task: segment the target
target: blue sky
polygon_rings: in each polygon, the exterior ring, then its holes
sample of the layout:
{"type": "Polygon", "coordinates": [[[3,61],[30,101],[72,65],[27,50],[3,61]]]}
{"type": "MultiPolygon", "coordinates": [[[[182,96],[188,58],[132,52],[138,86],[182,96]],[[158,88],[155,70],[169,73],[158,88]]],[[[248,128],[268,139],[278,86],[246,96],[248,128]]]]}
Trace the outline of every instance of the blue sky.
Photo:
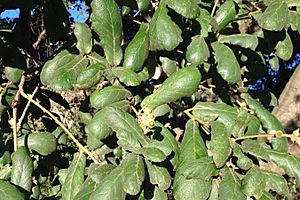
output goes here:
{"type": "MultiPolygon", "coordinates": [[[[88,17],[88,13],[86,12],[87,8],[87,6],[83,5],[81,5],[81,9],[78,10],[77,7],[70,7],[69,12],[71,16],[69,17],[73,17],[76,23],[77,22],[84,22],[86,21],[88,17]]],[[[16,10],[6,10],[0,14],[0,18],[2,19],[5,18],[9,18],[13,19],[18,17],[20,12],[19,9],[14,9],[16,10]]],[[[79,5],[80,1],[78,1],[74,4],[78,3],[79,5]]]]}

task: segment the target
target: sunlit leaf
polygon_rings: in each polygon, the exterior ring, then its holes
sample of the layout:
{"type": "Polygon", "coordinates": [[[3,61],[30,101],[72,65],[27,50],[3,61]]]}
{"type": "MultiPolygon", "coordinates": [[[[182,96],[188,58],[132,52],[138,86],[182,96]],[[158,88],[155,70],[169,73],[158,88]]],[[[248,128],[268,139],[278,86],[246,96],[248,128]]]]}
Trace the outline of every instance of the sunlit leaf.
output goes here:
{"type": "Polygon", "coordinates": [[[146,162],[149,174],[150,180],[150,181],[153,185],[157,185],[159,189],[164,190],[168,189],[170,187],[171,183],[171,177],[167,169],[163,167],[160,167],[146,160],[146,162]]]}
{"type": "Polygon", "coordinates": [[[105,68],[105,66],[101,64],[97,63],[98,64],[93,64],[89,66],[82,71],[80,73],[77,78],[76,86],[80,88],[87,89],[97,84],[100,80],[104,72],[103,71],[105,68]]]}
{"type": "Polygon", "coordinates": [[[210,52],[208,47],[203,37],[199,35],[192,37],[192,41],[187,48],[186,57],[188,61],[195,65],[203,64],[207,60],[210,55],[210,52]]]}
{"type": "Polygon", "coordinates": [[[199,13],[200,12],[199,7],[195,1],[191,0],[184,0],[186,1],[178,0],[167,0],[166,3],[168,6],[183,16],[187,18],[193,19],[198,17],[199,13]]]}
{"type": "Polygon", "coordinates": [[[88,54],[91,52],[92,48],[92,35],[90,30],[87,24],[83,23],[75,23],[75,25],[74,34],[77,40],[76,46],[78,50],[79,50],[81,54],[88,54]]]}
{"type": "Polygon", "coordinates": [[[1,198],[5,199],[6,200],[23,200],[25,199],[24,194],[19,191],[16,187],[9,183],[3,180],[0,180],[0,192],[1,198]]]}
{"type": "Polygon", "coordinates": [[[200,26],[201,24],[201,29],[200,33],[201,33],[200,35],[204,37],[207,37],[209,32],[213,32],[216,31],[218,25],[216,21],[210,14],[207,10],[203,9],[200,8],[200,16],[195,19],[199,22],[200,26]]]}
{"type": "Polygon", "coordinates": [[[260,169],[256,167],[252,167],[247,173],[243,179],[242,182],[242,187],[243,193],[247,195],[248,196],[253,196],[258,199],[259,198],[262,196],[266,185],[265,177],[260,169]]]}
{"type": "Polygon", "coordinates": [[[251,50],[255,51],[255,50],[258,45],[258,40],[257,36],[249,34],[234,34],[232,35],[224,35],[220,36],[219,42],[224,43],[232,44],[234,45],[238,45],[242,47],[251,49],[251,50]]]}
{"type": "Polygon", "coordinates": [[[218,9],[214,17],[218,24],[218,29],[219,31],[224,29],[234,18],[236,14],[235,7],[235,5],[233,1],[232,0],[228,0],[220,6],[219,11],[218,9]]]}
{"type": "Polygon", "coordinates": [[[284,40],[283,41],[279,41],[275,48],[276,50],[275,54],[280,58],[286,61],[290,59],[293,53],[293,45],[290,37],[288,33],[289,32],[286,32],[286,36],[284,40]]]}
{"type": "Polygon", "coordinates": [[[288,196],[289,190],[287,182],[284,177],[274,172],[264,170],[262,172],[265,177],[266,183],[266,187],[276,192],[281,195],[288,196]]]}
{"type": "Polygon", "coordinates": [[[132,70],[128,68],[122,67],[117,67],[112,69],[111,73],[123,83],[127,86],[136,86],[140,85],[141,81],[141,79],[138,75],[137,73],[136,73],[132,70]]]}

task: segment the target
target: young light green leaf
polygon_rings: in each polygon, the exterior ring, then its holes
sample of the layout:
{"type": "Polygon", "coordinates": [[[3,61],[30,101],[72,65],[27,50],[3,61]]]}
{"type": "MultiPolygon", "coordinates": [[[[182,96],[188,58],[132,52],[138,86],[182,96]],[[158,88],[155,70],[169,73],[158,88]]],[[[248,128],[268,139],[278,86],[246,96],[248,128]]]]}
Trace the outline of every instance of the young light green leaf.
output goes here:
{"type": "Polygon", "coordinates": [[[142,23],[137,33],[133,39],[131,41],[127,47],[125,51],[123,66],[133,70],[134,71],[138,71],[142,69],[144,62],[148,56],[149,48],[149,32],[148,34],[149,28],[149,24],[145,23],[142,23]]]}
{"type": "Polygon", "coordinates": [[[161,2],[158,8],[155,12],[150,23],[149,33],[150,39],[150,49],[151,51],[164,50],[170,51],[176,48],[180,42],[182,42],[181,34],[181,30],[172,20],[168,15],[168,10],[165,4],[161,2]]]}
{"type": "Polygon", "coordinates": [[[17,151],[12,154],[12,166],[11,179],[11,183],[15,184],[15,185],[19,186],[29,192],[31,192],[32,184],[32,183],[33,163],[29,154],[29,153],[25,147],[20,147],[17,151]]]}
{"type": "Polygon", "coordinates": [[[64,183],[62,185],[62,199],[65,200],[73,200],[76,194],[79,192],[80,188],[84,181],[84,173],[86,162],[86,156],[81,152],[79,153],[75,153],[71,164],[68,169],[64,183]]]}
{"type": "Polygon", "coordinates": [[[24,200],[25,198],[24,194],[19,191],[16,187],[9,183],[3,180],[0,180],[0,195],[2,199],[9,200],[24,200]]]}
{"type": "Polygon", "coordinates": [[[158,106],[163,104],[172,102],[183,97],[188,96],[194,93],[195,89],[196,90],[201,79],[201,75],[197,68],[190,67],[186,67],[174,73],[168,78],[164,81],[162,85],[152,94],[148,96],[142,101],[141,106],[144,110],[145,111],[150,111],[157,107],[158,106]]]}
{"type": "Polygon", "coordinates": [[[168,189],[170,187],[171,183],[171,177],[167,169],[163,167],[160,167],[146,160],[145,161],[148,169],[150,180],[150,181],[153,185],[157,185],[159,189],[164,190],[168,189]]]}
{"type": "Polygon", "coordinates": [[[91,2],[91,7],[93,11],[91,16],[92,26],[96,33],[100,36],[101,42],[101,46],[103,47],[106,58],[110,65],[116,66],[119,65],[122,59],[123,55],[121,47],[122,35],[122,22],[121,15],[119,11],[117,3],[113,0],[95,0],[91,2]]]}
{"type": "Polygon", "coordinates": [[[139,142],[135,136],[130,132],[126,130],[119,130],[117,133],[118,142],[117,140],[118,145],[124,149],[125,150],[127,150],[137,154],[140,154],[142,150],[139,142]]]}
{"type": "Polygon", "coordinates": [[[62,51],[51,60],[48,61],[44,66],[42,70],[41,75],[40,77],[43,84],[48,86],[55,90],[67,90],[72,89],[75,84],[76,84],[78,75],[83,71],[88,64],[88,60],[84,57],[81,55],[75,55],[70,53],[66,51],[62,51]]]}
{"type": "Polygon", "coordinates": [[[279,31],[289,24],[289,10],[287,5],[285,1],[272,1],[268,6],[266,10],[263,13],[258,19],[257,21],[259,26],[264,29],[266,30],[273,31],[279,31]]]}
{"type": "Polygon", "coordinates": [[[230,84],[236,83],[241,80],[240,66],[232,50],[227,46],[223,44],[218,42],[214,42],[213,44],[212,42],[212,47],[215,53],[215,57],[217,64],[217,70],[224,80],[225,80],[230,84]]]}
{"type": "Polygon", "coordinates": [[[145,144],[149,143],[149,139],[145,136],[142,129],[134,118],[128,113],[117,108],[109,107],[107,107],[103,109],[104,115],[106,116],[105,121],[109,127],[113,129],[116,133],[117,132],[121,130],[125,130],[132,133],[138,140],[142,146],[147,145],[145,144]]]}
{"type": "Polygon", "coordinates": [[[19,146],[25,146],[29,148],[31,150],[33,150],[40,154],[45,156],[50,154],[56,150],[57,144],[57,140],[55,136],[51,133],[47,132],[38,132],[30,134],[28,136],[22,137],[18,139],[18,142],[19,146]]]}
{"type": "Polygon", "coordinates": [[[235,6],[234,2],[231,0],[227,0],[226,2],[221,5],[219,9],[216,13],[214,17],[216,21],[218,24],[218,29],[219,31],[224,29],[235,17],[236,13],[235,6]]]}
{"type": "MultiPolygon", "coordinates": [[[[275,131],[282,131],[284,134],[284,130],[282,126],[276,117],[274,116],[265,108],[250,96],[249,94],[244,93],[240,95],[246,102],[251,109],[255,112],[257,116],[261,121],[263,125],[263,127],[267,129],[268,132],[275,131]]],[[[284,152],[287,152],[288,144],[288,142],[286,138],[275,138],[271,140],[272,146],[275,150],[276,150],[284,152]]]]}
{"type": "Polygon", "coordinates": [[[98,64],[93,64],[89,66],[82,71],[80,73],[77,78],[77,82],[76,87],[78,87],[84,89],[88,89],[97,84],[100,80],[104,72],[102,71],[106,68],[104,65],[97,63],[98,64]]]}
{"type": "Polygon", "coordinates": [[[234,125],[238,114],[237,109],[233,107],[223,103],[202,102],[201,102],[198,102],[193,108],[193,114],[199,119],[205,122],[212,122],[217,119],[219,122],[223,123],[226,127],[230,127],[234,125]]]}
{"type": "Polygon", "coordinates": [[[238,45],[244,48],[248,48],[254,51],[258,45],[258,37],[254,35],[248,34],[234,34],[232,35],[221,35],[219,39],[219,42],[224,43],[226,43],[234,45],[238,45]]]}
{"type": "Polygon", "coordinates": [[[289,12],[290,16],[290,21],[291,27],[293,31],[300,31],[300,13],[295,11],[290,10],[289,12]]]}
{"type": "Polygon", "coordinates": [[[223,123],[216,121],[212,123],[211,124],[211,134],[210,149],[213,155],[212,156],[217,168],[221,168],[226,162],[231,153],[230,140],[229,142],[228,134],[229,136],[228,131],[223,123]]]}
{"type": "Polygon", "coordinates": [[[121,86],[114,85],[112,86],[108,86],[103,89],[99,90],[96,90],[91,94],[90,99],[91,106],[97,109],[101,109],[107,106],[112,103],[122,100],[124,100],[130,96],[132,96],[131,95],[130,91],[126,90],[125,88],[121,86]]]}
{"type": "Polygon", "coordinates": [[[142,149],[142,153],[147,160],[154,162],[161,162],[165,160],[166,158],[166,156],[164,152],[159,148],[151,144],[149,144],[145,146],[142,149]]]}
{"type": "Polygon", "coordinates": [[[207,60],[210,55],[210,52],[208,47],[204,39],[201,35],[197,35],[192,38],[192,41],[187,48],[186,57],[186,59],[190,62],[195,65],[203,64],[207,60]]]}
{"type": "Polygon", "coordinates": [[[266,187],[272,190],[273,191],[277,192],[278,194],[283,195],[287,197],[289,193],[289,190],[287,182],[284,177],[274,172],[268,171],[263,170],[262,172],[265,177],[266,183],[266,187]]]}
{"type": "Polygon", "coordinates": [[[290,37],[288,33],[289,32],[286,32],[286,36],[284,40],[283,41],[279,41],[275,48],[276,50],[275,54],[280,58],[286,61],[290,59],[293,53],[293,45],[290,37]]]}
{"type": "Polygon", "coordinates": [[[210,180],[211,177],[215,171],[216,170],[215,165],[211,157],[202,157],[202,158],[194,160],[185,164],[180,166],[180,171],[185,178],[188,179],[195,179],[210,180]]]}
{"type": "Polygon", "coordinates": [[[88,54],[91,52],[92,48],[92,35],[90,30],[87,24],[85,23],[75,23],[75,25],[74,34],[77,40],[76,46],[78,50],[79,50],[81,54],[88,54]]]}
{"type": "Polygon", "coordinates": [[[178,13],[185,17],[190,19],[194,19],[198,17],[200,13],[200,11],[199,7],[195,1],[191,0],[184,0],[186,1],[178,0],[167,0],[166,3],[168,6],[169,7],[174,10],[178,13]]]}
{"type": "Polygon", "coordinates": [[[219,189],[219,199],[234,199],[245,200],[246,198],[247,197],[243,194],[241,186],[241,182],[239,178],[236,175],[234,171],[232,171],[226,167],[225,166],[222,170],[222,181],[220,182],[219,189]]]}
{"type": "Polygon", "coordinates": [[[269,58],[271,59],[269,60],[270,66],[272,70],[278,70],[280,66],[279,59],[277,56],[278,55],[275,55],[269,58]]]}
{"type": "Polygon", "coordinates": [[[111,72],[113,76],[117,77],[119,80],[127,86],[136,86],[140,85],[141,81],[141,78],[132,70],[128,68],[122,67],[115,67],[117,68],[113,68],[111,72]]]}
{"type": "Polygon", "coordinates": [[[253,196],[258,199],[262,196],[265,189],[266,183],[265,177],[262,172],[258,167],[252,167],[247,173],[243,179],[242,182],[242,187],[243,193],[247,195],[248,196],[253,196]]]}

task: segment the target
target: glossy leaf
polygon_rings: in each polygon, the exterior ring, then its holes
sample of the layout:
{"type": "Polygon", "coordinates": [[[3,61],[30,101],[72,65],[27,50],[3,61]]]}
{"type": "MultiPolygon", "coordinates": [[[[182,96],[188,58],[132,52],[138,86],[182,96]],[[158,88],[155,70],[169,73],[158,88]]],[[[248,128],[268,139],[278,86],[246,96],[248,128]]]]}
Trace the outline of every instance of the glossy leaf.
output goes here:
{"type": "Polygon", "coordinates": [[[117,108],[109,107],[108,107],[103,110],[105,114],[104,115],[106,116],[105,121],[109,127],[110,127],[116,132],[117,132],[121,130],[125,130],[132,133],[138,140],[142,146],[146,145],[149,141],[149,139],[145,137],[145,136],[142,129],[134,118],[128,113],[117,108]]]}
{"type": "Polygon", "coordinates": [[[68,169],[64,183],[62,185],[62,199],[65,200],[73,200],[76,194],[79,192],[80,188],[84,181],[84,173],[86,162],[86,156],[81,152],[79,153],[74,154],[74,157],[68,169]]]}
{"type": "Polygon", "coordinates": [[[112,86],[108,86],[100,90],[96,90],[91,94],[90,99],[91,106],[97,109],[101,109],[110,104],[118,101],[123,100],[127,98],[132,95],[131,94],[130,91],[126,90],[125,88],[121,86],[114,85],[112,86]]]}
{"type": "Polygon", "coordinates": [[[199,7],[195,1],[191,0],[184,0],[186,1],[178,0],[167,0],[166,3],[167,5],[178,13],[185,17],[190,19],[194,19],[197,18],[200,12],[199,7]]]}
{"type": "Polygon", "coordinates": [[[118,6],[114,0],[95,0],[91,2],[91,7],[93,11],[91,17],[92,27],[95,31],[100,37],[101,41],[101,46],[103,47],[106,58],[110,65],[116,66],[119,65],[122,59],[123,55],[121,47],[122,35],[122,22],[121,15],[119,11],[118,6]]]}
{"type": "Polygon", "coordinates": [[[45,156],[50,154],[56,150],[57,144],[57,140],[55,136],[51,133],[47,132],[38,132],[30,134],[28,136],[18,139],[19,146],[25,146],[29,148],[31,150],[33,150],[40,154],[45,156]]]}
{"type": "Polygon", "coordinates": [[[23,200],[25,199],[24,194],[19,191],[16,187],[9,183],[3,180],[0,180],[0,195],[2,199],[9,200],[23,200]]]}
{"type": "Polygon", "coordinates": [[[176,72],[177,64],[178,63],[174,60],[172,60],[167,57],[159,57],[159,61],[161,62],[161,66],[162,70],[166,73],[168,77],[175,72],[176,72]]]}
{"type": "Polygon", "coordinates": [[[92,35],[90,30],[87,24],[85,23],[75,23],[75,25],[74,34],[77,40],[76,46],[78,50],[79,50],[81,54],[88,54],[91,52],[92,48],[92,35]]]}
{"type": "Polygon", "coordinates": [[[131,69],[134,71],[138,71],[142,69],[144,62],[148,56],[149,48],[149,32],[148,34],[149,28],[149,24],[145,23],[142,23],[140,27],[134,38],[131,41],[127,47],[125,51],[124,58],[123,66],[131,69]]]}
{"type": "Polygon", "coordinates": [[[171,177],[167,169],[163,167],[160,167],[146,160],[145,163],[146,161],[147,168],[149,173],[150,181],[153,185],[157,185],[159,189],[164,190],[168,189],[170,187],[171,183],[171,177]]]}
{"type": "Polygon", "coordinates": [[[225,126],[225,125],[220,122],[216,122],[218,121],[211,123],[211,134],[210,149],[213,155],[212,156],[217,168],[219,168],[223,166],[226,162],[231,153],[230,143],[229,140],[228,135],[228,131],[225,126]]]}
{"type": "Polygon", "coordinates": [[[233,107],[223,103],[202,102],[201,102],[198,102],[193,108],[193,114],[199,119],[205,122],[212,122],[217,119],[218,121],[222,123],[227,127],[234,125],[236,117],[237,117],[237,109],[233,107]]]}
{"type": "Polygon", "coordinates": [[[255,167],[254,167],[250,169],[245,176],[242,181],[242,189],[245,195],[246,194],[248,196],[253,196],[258,199],[259,198],[262,196],[266,185],[265,177],[259,168],[255,167]]]}
{"type": "Polygon", "coordinates": [[[136,0],[138,7],[139,11],[142,11],[140,12],[145,11],[147,11],[145,10],[149,8],[147,7],[149,7],[151,2],[149,1],[151,0],[136,0]]]}
{"type": "Polygon", "coordinates": [[[224,29],[235,17],[236,13],[235,6],[234,2],[232,0],[228,0],[230,1],[227,1],[220,6],[219,11],[218,9],[214,17],[216,21],[218,24],[218,29],[219,31],[224,29]]]}
{"type": "MultiPolygon", "coordinates": [[[[250,96],[249,94],[244,93],[240,95],[246,102],[251,109],[255,112],[257,116],[261,121],[264,127],[265,128],[266,128],[268,132],[275,131],[280,131],[284,132],[284,130],[282,126],[276,117],[274,116],[265,108],[250,96]]],[[[288,142],[286,138],[275,138],[271,140],[272,144],[272,147],[276,150],[284,152],[287,152],[288,144],[288,142]]]]}
{"type": "Polygon", "coordinates": [[[280,58],[286,61],[290,59],[293,53],[293,45],[290,37],[287,31],[286,34],[284,41],[283,39],[283,41],[279,41],[275,48],[276,50],[275,54],[280,58]]]}
{"type": "Polygon", "coordinates": [[[241,183],[240,179],[236,176],[235,172],[232,171],[226,167],[222,169],[222,181],[220,182],[219,189],[219,199],[237,199],[242,200],[246,199],[246,197],[243,193],[242,190],[241,183]]]}
{"type": "Polygon", "coordinates": [[[210,52],[208,47],[203,37],[199,35],[198,35],[194,37],[193,36],[192,41],[187,48],[186,57],[186,59],[190,62],[195,65],[203,64],[207,60],[210,55],[210,52]]]}
{"type": "Polygon", "coordinates": [[[201,79],[201,75],[197,68],[190,67],[186,67],[172,74],[169,78],[165,80],[161,86],[152,94],[148,96],[142,101],[141,106],[145,111],[150,110],[150,111],[157,107],[158,106],[163,104],[172,102],[183,97],[188,96],[194,93],[195,89],[196,90],[201,79]]]}
{"type": "Polygon", "coordinates": [[[268,171],[262,171],[263,174],[265,178],[266,183],[266,187],[276,192],[281,195],[288,196],[289,192],[289,190],[287,182],[284,177],[274,172],[268,171]]]}
{"type": "Polygon", "coordinates": [[[226,43],[234,45],[238,45],[244,48],[248,48],[254,51],[258,45],[258,37],[254,35],[248,34],[234,34],[232,35],[224,35],[220,36],[219,42],[224,43],[226,43]]]}
{"type": "Polygon", "coordinates": [[[75,84],[76,84],[78,75],[85,69],[88,64],[88,60],[84,57],[81,55],[75,55],[70,53],[66,51],[62,51],[53,59],[47,62],[44,66],[41,73],[41,81],[43,84],[48,86],[55,90],[67,90],[72,89],[75,84]]]}
{"type": "Polygon", "coordinates": [[[125,192],[131,195],[136,195],[139,193],[141,185],[145,178],[144,165],[143,161],[141,157],[137,155],[129,155],[128,161],[127,164],[126,169],[123,174],[123,188],[125,192]]]}
{"type": "Polygon", "coordinates": [[[201,24],[201,29],[200,33],[201,33],[200,35],[206,38],[207,37],[209,32],[213,32],[216,31],[218,25],[216,21],[210,14],[207,10],[203,9],[200,8],[200,16],[195,19],[199,22],[200,26],[201,24]]]}
{"type": "Polygon", "coordinates": [[[141,78],[132,70],[128,68],[122,67],[117,67],[112,70],[111,73],[120,80],[120,82],[124,83],[127,86],[136,86],[140,85],[141,81],[141,78]]]}
{"type": "Polygon", "coordinates": [[[97,84],[100,80],[104,72],[105,66],[101,64],[97,63],[98,64],[93,64],[89,66],[79,73],[78,77],[77,78],[76,86],[80,88],[87,89],[97,84]]]}
{"type": "Polygon", "coordinates": [[[31,192],[32,184],[32,183],[33,163],[29,154],[29,153],[25,147],[20,147],[17,151],[12,154],[12,166],[11,179],[11,183],[15,184],[15,185],[19,186],[29,192],[31,192]]]}
{"type": "Polygon", "coordinates": [[[150,39],[150,49],[151,51],[164,50],[170,51],[176,48],[180,42],[182,42],[181,34],[181,30],[178,26],[178,25],[174,23],[168,14],[168,10],[165,4],[161,3],[158,8],[155,12],[150,23],[149,33],[150,39]]]}
{"type": "Polygon", "coordinates": [[[273,31],[278,31],[282,30],[285,26],[289,24],[289,10],[287,5],[285,1],[272,1],[268,6],[266,10],[263,13],[258,19],[258,25],[262,28],[266,30],[273,31]]]}
{"type": "Polygon", "coordinates": [[[232,50],[227,46],[221,43],[217,42],[213,43],[212,42],[212,47],[215,53],[215,57],[217,64],[217,70],[224,80],[225,80],[230,84],[236,83],[241,80],[241,78],[240,67],[234,54],[232,50]]]}

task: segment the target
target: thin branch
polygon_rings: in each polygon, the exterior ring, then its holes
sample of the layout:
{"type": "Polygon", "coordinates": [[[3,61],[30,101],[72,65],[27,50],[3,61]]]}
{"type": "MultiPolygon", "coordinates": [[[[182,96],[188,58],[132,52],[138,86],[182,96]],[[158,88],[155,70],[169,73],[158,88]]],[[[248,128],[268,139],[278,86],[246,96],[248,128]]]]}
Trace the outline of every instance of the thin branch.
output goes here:
{"type": "Polygon", "coordinates": [[[96,164],[100,164],[100,163],[89,150],[84,147],[74,136],[63,124],[60,120],[59,120],[48,110],[41,105],[36,101],[32,99],[31,94],[30,96],[26,94],[22,91],[21,95],[29,101],[35,105],[39,108],[44,112],[48,114],[65,132],[73,141],[77,146],[77,147],[88,155],[96,164]]]}
{"type": "Polygon", "coordinates": [[[219,0],[215,0],[215,1],[211,14],[211,16],[212,18],[216,10],[217,5],[219,2],[219,0]]]}
{"type": "Polygon", "coordinates": [[[42,40],[46,34],[46,30],[43,30],[39,35],[37,40],[33,45],[34,49],[36,49],[39,44],[42,40]]]}

